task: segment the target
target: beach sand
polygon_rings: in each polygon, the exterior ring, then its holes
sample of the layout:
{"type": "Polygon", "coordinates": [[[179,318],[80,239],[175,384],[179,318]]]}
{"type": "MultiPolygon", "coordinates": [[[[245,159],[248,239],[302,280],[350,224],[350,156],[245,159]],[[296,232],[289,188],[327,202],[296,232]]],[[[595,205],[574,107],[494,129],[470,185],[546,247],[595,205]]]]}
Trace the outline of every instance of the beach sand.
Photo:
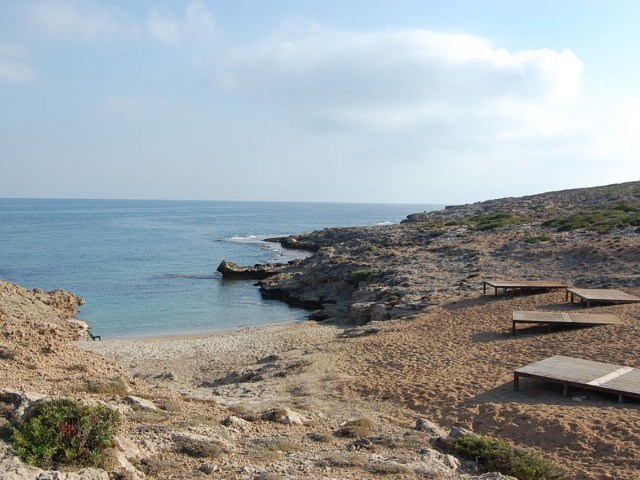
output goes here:
{"type": "Polygon", "coordinates": [[[582,328],[535,328],[519,327],[518,336],[511,336],[511,315],[514,310],[574,311],[582,308],[566,302],[562,291],[543,294],[497,297],[472,294],[411,319],[371,324],[349,333],[353,326],[327,325],[310,322],[240,330],[199,336],[93,342],[80,342],[83,347],[114,359],[132,373],[150,383],[168,387],[190,397],[213,398],[222,405],[262,409],[287,404],[301,411],[340,420],[366,415],[408,427],[422,416],[446,428],[459,424],[480,433],[505,439],[541,452],[566,470],[568,479],[636,479],[640,471],[640,401],[632,400],[619,404],[616,397],[574,390],[565,398],[560,386],[523,378],[519,392],[512,391],[513,369],[558,354],[640,368],[640,304],[600,306],[589,309],[592,313],[615,313],[621,317],[623,325],[582,328]],[[380,329],[377,333],[365,334],[372,325],[380,329]]]}

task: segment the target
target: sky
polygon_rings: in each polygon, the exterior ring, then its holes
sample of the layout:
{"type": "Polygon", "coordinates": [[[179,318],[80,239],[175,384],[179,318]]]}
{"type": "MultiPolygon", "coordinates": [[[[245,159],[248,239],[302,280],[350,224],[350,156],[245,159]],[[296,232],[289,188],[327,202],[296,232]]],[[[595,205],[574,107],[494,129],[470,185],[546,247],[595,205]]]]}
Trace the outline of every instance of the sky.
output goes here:
{"type": "Polygon", "coordinates": [[[168,1],[135,0],[0,0],[0,197],[295,201],[451,204],[640,180],[640,59],[638,55],[640,4],[637,0],[211,0],[168,1]]]}

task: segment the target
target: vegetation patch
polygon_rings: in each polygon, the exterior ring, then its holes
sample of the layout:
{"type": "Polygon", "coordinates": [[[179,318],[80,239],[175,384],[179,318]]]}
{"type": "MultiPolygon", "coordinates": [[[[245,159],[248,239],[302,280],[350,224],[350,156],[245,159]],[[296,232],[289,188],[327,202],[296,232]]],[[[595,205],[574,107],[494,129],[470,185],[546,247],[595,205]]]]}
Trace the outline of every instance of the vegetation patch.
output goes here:
{"type": "Polygon", "coordinates": [[[371,472],[378,475],[405,475],[411,473],[412,471],[408,466],[395,462],[387,462],[375,461],[377,462],[372,462],[367,465],[366,469],[371,472]]]}
{"type": "Polygon", "coordinates": [[[352,438],[369,436],[372,432],[375,423],[370,419],[365,417],[362,418],[346,422],[335,432],[335,436],[342,437],[352,438]]]}
{"type": "Polygon", "coordinates": [[[329,456],[318,462],[318,466],[323,467],[345,468],[362,467],[367,463],[367,457],[360,453],[340,453],[335,455],[329,456]]]}
{"type": "Polygon", "coordinates": [[[288,453],[300,451],[301,447],[295,443],[289,440],[285,439],[269,439],[267,440],[261,440],[257,441],[258,445],[268,451],[288,453]]]}
{"type": "Polygon", "coordinates": [[[521,480],[543,480],[562,479],[565,475],[552,462],[537,454],[515,447],[507,442],[477,435],[462,435],[452,447],[457,454],[475,461],[489,472],[497,472],[515,477],[521,480]]]}
{"type": "Polygon", "coordinates": [[[160,475],[164,472],[179,469],[183,467],[183,465],[175,460],[169,459],[159,455],[155,456],[149,457],[140,460],[136,465],[136,467],[147,475],[152,475],[164,478],[160,475]]]}
{"type": "Polygon", "coordinates": [[[18,455],[26,463],[43,468],[56,467],[62,465],[82,467],[101,467],[106,459],[106,450],[115,446],[115,437],[120,419],[119,413],[104,406],[86,406],[75,400],[65,398],[44,401],[35,405],[30,415],[12,430],[12,444],[18,455]]]}
{"type": "Polygon", "coordinates": [[[624,228],[630,226],[640,226],[640,203],[628,202],[620,202],[607,207],[590,207],[580,211],[564,216],[558,216],[543,222],[542,226],[555,229],[560,232],[580,229],[584,229],[604,234],[609,233],[616,228],[624,228]]]}
{"type": "Polygon", "coordinates": [[[182,437],[175,440],[179,452],[194,458],[206,458],[218,456],[223,451],[223,447],[222,443],[214,440],[186,437],[182,437]]]}
{"type": "Polygon", "coordinates": [[[531,221],[529,218],[520,216],[507,212],[496,212],[474,216],[466,220],[455,222],[453,223],[457,225],[468,225],[472,226],[477,230],[482,231],[489,230],[510,225],[518,225],[527,223],[531,221]]]}
{"type": "Polygon", "coordinates": [[[368,281],[372,277],[378,274],[380,272],[375,269],[364,269],[362,270],[357,270],[352,272],[350,282],[357,286],[362,282],[368,281]]]}
{"type": "Polygon", "coordinates": [[[103,380],[88,381],[85,388],[87,392],[96,394],[124,396],[128,394],[128,387],[125,381],[120,378],[103,381],[103,380]]]}

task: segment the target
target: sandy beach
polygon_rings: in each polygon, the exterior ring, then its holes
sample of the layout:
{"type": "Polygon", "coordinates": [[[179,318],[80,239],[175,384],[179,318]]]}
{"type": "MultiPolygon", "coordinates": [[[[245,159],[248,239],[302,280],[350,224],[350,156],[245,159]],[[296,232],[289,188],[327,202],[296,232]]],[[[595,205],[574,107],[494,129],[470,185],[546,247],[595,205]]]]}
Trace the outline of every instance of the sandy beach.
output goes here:
{"type": "Polygon", "coordinates": [[[552,458],[567,471],[567,478],[611,479],[636,478],[640,462],[636,449],[640,442],[640,410],[637,400],[619,404],[617,398],[590,392],[575,391],[563,398],[561,386],[525,379],[518,393],[512,389],[513,370],[551,355],[558,354],[637,367],[640,354],[638,343],[640,304],[594,307],[593,313],[616,313],[623,321],[623,325],[586,328],[555,328],[548,334],[546,327],[522,328],[515,337],[511,335],[511,313],[515,310],[573,311],[581,307],[566,302],[562,292],[502,297],[470,295],[411,320],[366,325],[380,330],[372,335],[345,335],[351,327],[307,323],[259,328],[195,337],[120,341],[84,342],[83,347],[117,360],[137,377],[180,391],[186,395],[215,399],[223,405],[262,409],[287,403],[306,413],[313,411],[343,419],[360,412],[409,426],[417,417],[425,417],[443,426],[461,425],[479,433],[504,438],[535,449],[552,458]],[[279,372],[250,376],[270,360],[278,363],[279,372]]]}

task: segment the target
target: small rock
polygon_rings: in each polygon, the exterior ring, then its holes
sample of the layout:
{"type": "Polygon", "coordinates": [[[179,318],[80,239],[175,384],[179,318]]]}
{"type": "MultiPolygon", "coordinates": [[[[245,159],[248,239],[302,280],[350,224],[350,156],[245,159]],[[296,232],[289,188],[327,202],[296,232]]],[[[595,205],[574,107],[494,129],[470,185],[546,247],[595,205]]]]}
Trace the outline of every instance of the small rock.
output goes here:
{"type": "Polygon", "coordinates": [[[303,416],[298,413],[287,408],[276,408],[274,409],[268,410],[262,413],[261,417],[264,420],[290,425],[303,425],[307,420],[303,416]]]}
{"type": "Polygon", "coordinates": [[[437,425],[427,419],[421,418],[416,420],[416,425],[415,430],[427,433],[431,437],[442,437],[446,436],[445,432],[437,425]]]}
{"type": "Polygon", "coordinates": [[[222,424],[228,427],[237,428],[242,430],[247,427],[251,423],[246,420],[236,416],[230,415],[223,420],[222,424]]]}
{"type": "Polygon", "coordinates": [[[123,399],[130,404],[135,408],[154,411],[158,410],[158,408],[152,401],[135,396],[129,395],[123,399]]]}
{"type": "Polygon", "coordinates": [[[217,465],[211,464],[203,464],[197,469],[201,472],[207,474],[211,474],[217,471],[218,471],[219,467],[217,465]]]}

